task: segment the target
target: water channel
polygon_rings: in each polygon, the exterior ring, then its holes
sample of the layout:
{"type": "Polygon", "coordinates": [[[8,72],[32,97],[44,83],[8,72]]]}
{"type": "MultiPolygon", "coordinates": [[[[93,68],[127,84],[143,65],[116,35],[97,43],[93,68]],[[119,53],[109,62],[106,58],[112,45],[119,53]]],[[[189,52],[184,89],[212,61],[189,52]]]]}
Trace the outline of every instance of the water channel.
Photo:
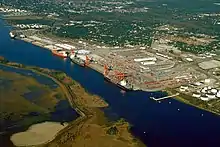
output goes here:
{"type": "Polygon", "coordinates": [[[143,91],[122,93],[120,89],[114,85],[105,82],[102,75],[91,69],[81,67],[72,63],[69,59],[64,60],[58,57],[52,55],[50,51],[19,40],[11,40],[8,35],[10,27],[6,26],[4,22],[0,19],[0,56],[3,56],[9,60],[27,65],[38,66],[44,68],[59,70],[63,71],[82,85],[85,89],[91,93],[99,95],[109,103],[109,107],[103,110],[108,118],[114,120],[120,118],[124,118],[133,125],[132,129],[132,133],[139,138],[150,147],[220,147],[220,117],[214,114],[193,107],[172,99],[165,100],[160,103],[157,103],[149,98],[150,96],[159,97],[165,95],[165,93],[159,92],[141,92],[143,91]]]}

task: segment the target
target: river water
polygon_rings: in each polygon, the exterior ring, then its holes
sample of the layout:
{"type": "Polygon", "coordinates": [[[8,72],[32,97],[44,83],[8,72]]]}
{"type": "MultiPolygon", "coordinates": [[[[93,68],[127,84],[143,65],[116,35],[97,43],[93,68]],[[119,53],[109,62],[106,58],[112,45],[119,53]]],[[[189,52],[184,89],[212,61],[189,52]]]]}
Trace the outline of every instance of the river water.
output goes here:
{"type": "Polygon", "coordinates": [[[143,91],[122,93],[120,89],[114,85],[104,82],[103,77],[100,73],[98,73],[91,69],[81,67],[72,63],[67,59],[65,60],[52,55],[50,51],[19,40],[11,40],[8,35],[10,28],[6,26],[2,20],[0,20],[0,56],[4,56],[8,60],[24,64],[64,71],[66,73],[81,84],[85,89],[91,93],[99,95],[109,103],[109,107],[103,110],[108,118],[113,119],[124,118],[133,125],[132,129],[132,133],[139,138],[150,147],[220,147],[220,117],[214,114],[195,108],[172,99],[165,100],[160,103],[157,103],[148,98],[151,96],[159,97],[166,94],[159,92],[141,92],[143,91]]]}

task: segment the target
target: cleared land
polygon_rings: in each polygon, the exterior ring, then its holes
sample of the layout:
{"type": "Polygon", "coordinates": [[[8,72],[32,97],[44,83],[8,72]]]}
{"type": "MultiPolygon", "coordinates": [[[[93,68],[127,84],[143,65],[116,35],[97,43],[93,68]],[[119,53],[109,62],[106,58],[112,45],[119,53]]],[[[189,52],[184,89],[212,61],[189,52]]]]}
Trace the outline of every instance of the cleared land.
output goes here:
{"type": "Polygon", "coordinates": [[[199,67],[201,67],[203,69],[209,69],[216,68],[220,67],[220,61],[214,60],[209,60],[211,61],[206,61],[199,63],[199,67]]]}

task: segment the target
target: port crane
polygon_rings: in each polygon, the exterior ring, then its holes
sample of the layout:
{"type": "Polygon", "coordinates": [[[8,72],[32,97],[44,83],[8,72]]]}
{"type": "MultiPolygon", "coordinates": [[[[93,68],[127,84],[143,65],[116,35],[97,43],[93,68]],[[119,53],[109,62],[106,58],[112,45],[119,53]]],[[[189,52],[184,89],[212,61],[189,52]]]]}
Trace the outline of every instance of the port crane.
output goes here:
{"type": "Polygon", "coordinates": [[[88,66],[90,63],[91,59],[86,55],[85,65],[88,66]]]}
{"type": "MultiPolygon", "coordinates": [[[[118,79],[117,80],[121,81],[122,80],[129,75],[126,74],[128,73],[124,73],[117,71],[119,70],[115,70],[114,72],[114,76],[118,79]]],[[[107,76],[109,72],[110,68],[106,65],[104,65],[104,73],[103,71],[104,76],[107,76]]]]}

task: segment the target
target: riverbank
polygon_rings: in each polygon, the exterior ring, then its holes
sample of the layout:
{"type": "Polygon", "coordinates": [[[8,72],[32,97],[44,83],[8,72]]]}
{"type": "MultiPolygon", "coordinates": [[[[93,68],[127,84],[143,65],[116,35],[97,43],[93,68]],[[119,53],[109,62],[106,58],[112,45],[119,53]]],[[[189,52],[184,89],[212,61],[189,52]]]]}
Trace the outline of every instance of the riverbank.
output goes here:
{"type": "MultiPolygon", "coordinates": [[[[70,102],[72,106],[80,115],[75,121],[69,123],[69,125],[64,128],[55,135],[55,139],[48,143],[48,138],[46,142],[38,144],[38,146],[43,146],[46,144],[49,146],[59,145],[63,145],[72,144],[74,140],[78,147],[84,146],[80,143],[83,142],[88,141],[92,139],[87,135],[95,137],[93,141],[89,143],[84,145],[88,146],[92,144],[94,145],[98,142],[103,142],[101,136],[105,137],[106,147],[110,144],[112,145],[125,147],[132,146],[130,147],[142,146],[146,146],[133,138],[129,132],[129,124],[125,122],[121,123],[111,123],[107,121],[103,113],[99,108],[102,107],[106,107],[109,105],[100,98],[100,97],[89,94],[77,83],[74,81],[64,73],[56,71],[34,67],[26,66],[21,64],[13,63],[8,61],[3,58],[0,58],[1,64],[12,67],[24,69],[31,70],[39,74],[46,76],[50,78],[54,81],[60,86],[70,102]],[[108,129],[113,128],[117,130],[115,134],[111,135],[106,133],[108,129]],[[83,138],[86,136],[85,140],[77,140],[77,138],[83,138]],[[92,130],[88,132],[86,128],[88,127],[92,130]],[[126,135],[120,135],[122,134],[128,134],[126,135]]],[[[25,144],[25,142],[18,142],[21,144],[25,144]]],[[[27,143],[26,146],[31,145],[27,143]]]]}
{"type": "MultiPolygon", "coordinates": [[[[208,104],[206,103],[208,102],[204,102],[200,100],[196,100],[201,102],[200,103],[199,105],[198,103],[196,104],[194,100],[194,102],[191,100],[195,99],[197,99],[188,95],[185,95],[181,93],[179,95],[174,97],[174,99],[175,99],[179,101],[188,105],[190,105],[197,108],[210,112],[217,115],[220,115],[220,111],[218,112],[210,109],[208,104]]],[[[177,91],[169,89],[166,89],[165,92],[167,92],[168,95],[172,95],[176,93],[177,93],[177,91]]]]}

